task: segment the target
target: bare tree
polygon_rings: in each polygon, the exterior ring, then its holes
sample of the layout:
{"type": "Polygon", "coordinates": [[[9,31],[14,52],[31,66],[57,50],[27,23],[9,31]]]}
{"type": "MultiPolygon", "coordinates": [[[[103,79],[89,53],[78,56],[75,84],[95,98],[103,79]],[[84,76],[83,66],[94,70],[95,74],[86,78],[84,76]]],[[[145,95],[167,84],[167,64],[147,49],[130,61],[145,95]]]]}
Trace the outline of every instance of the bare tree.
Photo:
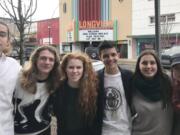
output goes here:
{"type": "Polygon", "coordinates": [[[24,49],[25,33],[25,29],[28,29],[28,26],[30,29],[31,24],[32,20],[31,22],[32,17],[36,11],[37,7],[37,0],[0,0],[0,6],[11,18],[14,22],[17,27],[18,30],[20,35],[19,40],[19,45],[20,64],[23,65],[25,61],[24,56],[24,49]]]}

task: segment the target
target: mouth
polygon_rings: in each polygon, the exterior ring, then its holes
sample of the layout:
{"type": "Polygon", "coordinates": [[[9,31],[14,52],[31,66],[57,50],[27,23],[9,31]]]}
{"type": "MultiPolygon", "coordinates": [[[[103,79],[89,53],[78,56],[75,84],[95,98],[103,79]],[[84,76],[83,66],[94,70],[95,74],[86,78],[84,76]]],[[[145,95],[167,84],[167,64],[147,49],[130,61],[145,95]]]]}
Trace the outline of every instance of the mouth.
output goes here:
{"type": "Polygon", "coordinates": [[[72,78],[78,78],[80,76],[78,75],[72,75],[72,78]]]}
{"type": "Polygon", "coordinates": [[[113,61],[107,61],[106,64],[108,65],[110,65],[117,64],[113,61]]]}
{"type": "Polygon", "coordinates": [[[51,67],[43,67],[43,70],[48,71],[52,70],[51,67]]]}
{"type": "Polygon", "coordinates": [[[80,76],[76,74],[77,75],[71,75],[72,80],[73,79],[76,79],[80,77],[80,76]]]}
{"type": "Polygon", "coordinates": [[[154,73],[154,72],[149,71],[144,73],[148,74],[146,75],[150,75],[154,73]]]}

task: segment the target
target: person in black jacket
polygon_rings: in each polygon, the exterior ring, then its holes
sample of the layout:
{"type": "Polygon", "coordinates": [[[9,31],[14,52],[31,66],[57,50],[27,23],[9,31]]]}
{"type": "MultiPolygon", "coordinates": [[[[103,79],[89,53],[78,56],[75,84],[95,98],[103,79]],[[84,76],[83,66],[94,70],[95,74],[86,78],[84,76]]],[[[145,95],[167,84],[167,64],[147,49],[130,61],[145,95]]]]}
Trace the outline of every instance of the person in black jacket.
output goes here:
{"type": "Polygon", "coordinates": [[[73,52],[75,53],[70,53],[64,56],[61,65],[61,79],[60,85],[53,97],[53,103],[54,113],[57,119],[57,131],[58,135],[100,135],[99,124],[100,123],[97,116],[98,108],[97,106],[98,102],[98,93],[97,89],[98,83],[97,75],[93,69],[91,61],[89,57],[85,54],[81,52],[73,52]]]}
{"type": "Polygon", "coordinates": [[[105,66],[105,68],[99,71],[98,70],[99,82],[99,88],[101,93],[100,94],[99,111],[98,113],[100,117],[101,121],[102,131],[102,135],[131,135],[131,115],[130,111],[131,95],[131,86],[132,72],[128,70],[123,69],[118,66],[118,53],[115,47],[115,43],[110,41],[105,41],[100,44],[99,49],[99,55],[105,66]]]}

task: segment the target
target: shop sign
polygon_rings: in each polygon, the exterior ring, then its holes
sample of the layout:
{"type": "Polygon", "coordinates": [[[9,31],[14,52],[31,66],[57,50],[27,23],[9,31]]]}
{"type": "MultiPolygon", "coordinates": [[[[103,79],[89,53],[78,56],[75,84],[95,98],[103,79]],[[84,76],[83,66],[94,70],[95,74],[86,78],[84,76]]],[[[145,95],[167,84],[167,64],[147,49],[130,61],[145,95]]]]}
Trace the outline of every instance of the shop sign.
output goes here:
{"type": "Polygon", "coordinates": [[[73,31],[68,31],[67,34],[67,42],[74,42],[74,35],[73,31]]]}
{"type": "Polygon", "coordinates": [[[79,21],[79,27],[80,31],[82,29],[98,29],[96,28],[105,29],[110,29],[111,28],[112,30],[113,26],[113,21],[104,21],[95,20],[91,21],[79,21]]]}
{"type": "Polygon", "coordinates": [[[91,29],[93,30],[79,30],[79,41],[98,41],[109,40],[113,40],[113,29],[107,29],[95,30],[91,29]]]}
{"type": "Polygon", "coordinates": [[[49,38],[43,38],[42,40],[42,44],[45,45],[52,44],[52,38],[50,37],[51,38],[47,37],[49,38]]]}

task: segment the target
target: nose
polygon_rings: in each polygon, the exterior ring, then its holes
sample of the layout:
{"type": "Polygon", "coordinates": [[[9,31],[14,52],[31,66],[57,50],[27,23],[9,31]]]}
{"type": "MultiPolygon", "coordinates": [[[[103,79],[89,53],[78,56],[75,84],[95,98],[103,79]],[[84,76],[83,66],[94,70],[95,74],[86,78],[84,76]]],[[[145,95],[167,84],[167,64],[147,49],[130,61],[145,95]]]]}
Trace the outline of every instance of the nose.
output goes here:
{"type": "Polygon", "coordinates": [[[150,68],[151,66],[151,64],[149,63],[147,63],[147,68],[150,68]]]}
{"type": "Polygon", "coordinates": [[[77,68],[73,68],[73,72],[77,72],[77,68]]]}
{"type": "Polygon", "coordinates": [[[45,61],[46,64],[49,64],[51,62],[50,59],[47,58],[45,61]]]}
{"type": "Polygon", "coordinates": [[[113,56],[109,55],[108,60],[111,60],[109,61],[113,60],[113,56]]]}

